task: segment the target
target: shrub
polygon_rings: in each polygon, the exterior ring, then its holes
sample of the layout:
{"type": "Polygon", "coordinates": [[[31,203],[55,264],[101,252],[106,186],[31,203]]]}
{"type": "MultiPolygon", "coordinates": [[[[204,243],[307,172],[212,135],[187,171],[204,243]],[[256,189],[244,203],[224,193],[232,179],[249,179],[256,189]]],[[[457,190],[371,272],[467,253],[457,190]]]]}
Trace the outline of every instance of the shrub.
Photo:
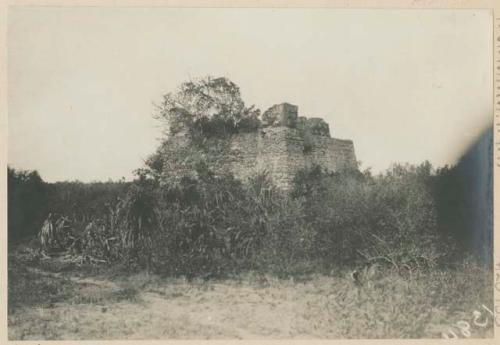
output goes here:
{"type": "Polygon", "coordinates": [[[444,248],[438,248],[439,240],[436,219],[436,208],[431,189],[431,167],[425,163],[419,167],[395,165],[384,174],[374,177],[368,172],[362,173],[345,171],[329,173],[316,166],[297,175],[292,195],[296,198],[302,198],[307,221],[316,232],[316,246],[318,255],[335,264],[370,263],[377,261],[383,262],[398,268],[402,267],[411,268],[435,264],[444,248]]]}

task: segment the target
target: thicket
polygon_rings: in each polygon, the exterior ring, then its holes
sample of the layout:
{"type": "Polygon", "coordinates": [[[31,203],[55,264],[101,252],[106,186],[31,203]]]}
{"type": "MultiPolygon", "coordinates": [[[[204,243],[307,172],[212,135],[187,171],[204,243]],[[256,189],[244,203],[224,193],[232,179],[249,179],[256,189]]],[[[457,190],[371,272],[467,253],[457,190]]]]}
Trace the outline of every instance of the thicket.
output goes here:
{"type": "Polygon", "coordinates": [[[332,173],[316,167],[298,172],[291,192],[284,192],[276,188],[265,173],[255,176],[245,183],[236,179],[231,175],[215,175],[205,166],[200,167],[196,177],[184,176],[177,183],[161,184],[156,180],[142,176],[132,183],[101,186],[93,184],[86,187],[72,184],[60,186],[46,212],[66,209],[65,218],[55,217],[46,220],[38,236],[57,236],[57,241],[44,240],[46,252],[66,250],[92,263],[104,262],[122,265],[131,270],[144,268],[167,275],[176,275],[213,277],[251,270],[282,276],[315,272],[329,272],[333,269],[374,264],[386,265],[404,273],[450,263],[460,254],[459,243],[440,223],[440,195],[445,187],[450,189],[449,180],[452,169],[434,171],[428,162],[418,166],[395,165],[381,175],[373,176],[370,172],[346,171],[332,173]],[[79,208],[79,200],[92,200],[88,206],[79,208]],[[80,192],[69,193],[72,188],[80,192]]]}
{"type": "Polygon", "coordinates": [[[348,171],[330,173],[318,167],[301,172],[297,175],[292,196],[302,200],[307,222],[314,230],[316,242],[314,246],[318,256],[329,263],[338,263],[346,265],[355,262],[359,264],[382,263],[398,269],[412,270],[416,268],[429,267],[446,261],[446,255],[452,254],[454,241],[440,233],[437,221],[437,205],[433,193],[434,184],[437,178],[433,173],[430,163],[424,163],[418,166],[406,165],[394,165],[384,173],[374,177],[370,172],[348,171]]]}

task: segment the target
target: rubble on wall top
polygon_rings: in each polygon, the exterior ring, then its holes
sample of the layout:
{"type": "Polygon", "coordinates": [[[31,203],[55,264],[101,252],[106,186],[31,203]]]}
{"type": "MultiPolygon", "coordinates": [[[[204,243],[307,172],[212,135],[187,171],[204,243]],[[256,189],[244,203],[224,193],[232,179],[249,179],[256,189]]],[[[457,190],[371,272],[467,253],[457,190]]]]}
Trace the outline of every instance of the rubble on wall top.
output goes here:
{"type": "Polygon", "coordinates": [[[264,127],[278,127],[282,126],[292,128],[296,128],[314,135],[325,136],[330,137],[330,132],[328,123],[321,118],[315,117],[311,118],[307,118],[303,116],[298,116],[298,106],[285,102],[283,103],[274,105],[264,112],[262,116],[262,122],[264,127]]]}

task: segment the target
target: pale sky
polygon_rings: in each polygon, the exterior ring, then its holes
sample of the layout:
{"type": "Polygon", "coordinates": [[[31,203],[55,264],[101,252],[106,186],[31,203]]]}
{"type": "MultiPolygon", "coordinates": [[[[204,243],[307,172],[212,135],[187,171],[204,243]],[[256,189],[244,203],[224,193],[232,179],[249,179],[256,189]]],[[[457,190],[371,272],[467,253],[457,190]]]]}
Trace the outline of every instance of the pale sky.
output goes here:
{"type": "Polygon", "coordinates": [[[75,180],[85,181],[132,178],[132,171],[142,166],[144,159],[155,150],[161,135],[157,122],[151,117],[154,102],[186,80],[209,75],[227,77],[239,85],[245,102],[264,110],[274,104],[286,101],[299,106],[299,115],[322,117],[329,123],[333,137],[353,140],[357,158],[364,168],[370,167],[376,172],[385,169],[393,162],[419,163],[427,159],[437,166],[454,163],[466,147],[493,119],[493,102],[492,13],[485,10],[367,10],[303,9],[212,9],[11,7],[8,14],[8,78],[9,164],[16,168],[37,169],[45,181],[75,180]]]}

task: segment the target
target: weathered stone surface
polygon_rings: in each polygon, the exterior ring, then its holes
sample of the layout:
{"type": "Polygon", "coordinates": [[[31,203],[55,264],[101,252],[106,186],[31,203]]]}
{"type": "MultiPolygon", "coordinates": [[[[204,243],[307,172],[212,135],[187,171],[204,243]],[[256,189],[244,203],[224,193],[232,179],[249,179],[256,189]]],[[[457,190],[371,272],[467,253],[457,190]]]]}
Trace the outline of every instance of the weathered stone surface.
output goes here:
{"type": "MultiPolygon", "coordinates": [[[[235,134],[228,139],[228,149],[222,156],[212,160],[214,165],[211,169],[220,173],[230,171],[238,178],[245,180],[254,174],[266,171],[277,185],[284,189],[289,189],[296,172],[301,169],[317,164],[331,171],[336,171],[347,168],[358,168],[352,140],[331,139],[328,124],[323,120],[318,118],[312,119],[297,117],[297,107],[286,104],[275,106],[266,112],[272,124],[252,132],[235,134]],[[294,124],[293,128],[289,124],[294,124]]],[[[174,154],[174,151],[186,147],[186,136],[178,138],[173,137],[169,154],[174,154]]],[[[183,171],[181,166],[171,166],[174,171],[183,171]]]]}
{"type": "Polygon", "coordinates": [[[292,128],[296,128],[298,113],[298,107],[294,105],[287,103],[281,103],[273,106],[264,112],[262,116],[263,126],[283,126],[292,128]]]}

